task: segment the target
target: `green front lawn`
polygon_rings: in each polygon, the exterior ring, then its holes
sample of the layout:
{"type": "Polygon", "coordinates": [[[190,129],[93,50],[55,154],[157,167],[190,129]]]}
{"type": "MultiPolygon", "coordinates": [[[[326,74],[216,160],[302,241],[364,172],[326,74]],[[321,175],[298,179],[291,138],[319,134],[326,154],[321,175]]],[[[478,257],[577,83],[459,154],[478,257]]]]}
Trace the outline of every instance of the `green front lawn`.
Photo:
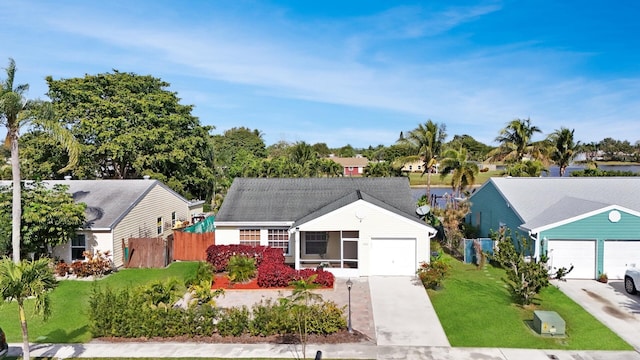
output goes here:
{"type": "MultiPolygon", "coordinates": [[[[91,335],[88,328],[87,307],[93,284],[96,283],[103,287],[109,286],[113,289],[118,289],[146,284],[154,281],[175,278],[181,282],[194,275],[197,267],[197,262],[177,262],[164,269],[124,269],[97,281],[86,281],[66,280],[59,282],[58,286],[51,294],[51,317],[45,322],[40,317],[32,315],[32,302],[27,303],[27,318],[30,340],[36,342],[67,343],[81,343],[91,341],[91,335]]],[[[8,342],[22,342],[16,302],[1,304],[0,309],[0,325],[6,333],[8,342]]]]}
{"type": "Polygon", "coordinates": [[[584,350],[633,350],[633,348],[554,286],[549,286],[539,294],[540,304],[534,308],[524,308],[512,303],[509,293],[502,280],[504,270],[487,265],[483,270],[477,270],[475,265],[465,264],[455,260],[451,260],[452,269],[442,288],[436,291],[428,290],[430,298],[452,346],[457,347],[485,347],[584,350]],[[549,338],[537,336],[531,328],[534,310],[546,310],[555,311],[565,320],[567,337],[563,338],[549,338]]]}

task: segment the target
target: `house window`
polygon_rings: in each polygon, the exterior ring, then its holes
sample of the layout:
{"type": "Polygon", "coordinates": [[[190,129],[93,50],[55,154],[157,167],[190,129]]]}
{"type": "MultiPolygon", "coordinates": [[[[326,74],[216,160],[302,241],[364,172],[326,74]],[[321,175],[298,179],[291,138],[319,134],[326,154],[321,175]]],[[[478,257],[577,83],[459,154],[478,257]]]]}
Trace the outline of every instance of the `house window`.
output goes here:
{"type": "Polygon", "coordinates": [[[282,249],[285,255],[289,254],[289,234],[287,229],[268,229],[268,246],[282,249]]]}
{"type": "Polygon", "coordinates": [[[327,242],[327,232],[306,232],[305,239],[305,254],[317,254],[322,255],[326,254],[327,242]]]}
{"type": "Polygon", "coordinates": [[[171,224],[172,228],[175,227],[177,219],[175,210],[174,212],[172,212],[171,220],[171,224]]]}
{"type": "Polygon", "coordinates": [[[71,252],[72,260],[84,260],[84,256],[83,254],[86,250],[86,234],[76,234],[76,237],[72,239],[71,246],[71,252]]]}
{"type": "Polygon", "coordinates": [[[259,246],[260,244],[260,229],[240,229],[240,239],[239,243],[242,245],[255,246],[259,246]]]}
{"type": "Polygon", "coordinates": [[[163,222],[162,217],[158,217],[157,220],[157,235],[162,235],[163,231],[163,222]]]}

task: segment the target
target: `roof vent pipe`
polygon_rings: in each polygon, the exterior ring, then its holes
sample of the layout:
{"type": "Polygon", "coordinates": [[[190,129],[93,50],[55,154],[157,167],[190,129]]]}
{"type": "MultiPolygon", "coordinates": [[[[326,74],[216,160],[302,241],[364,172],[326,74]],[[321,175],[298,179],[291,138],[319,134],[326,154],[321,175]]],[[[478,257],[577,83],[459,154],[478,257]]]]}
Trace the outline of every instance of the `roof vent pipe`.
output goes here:
{"type": "Polygon", "coordinates": [[[72,176],[68,175],[67,175],[63,177],[65,178],[64,179],[68,181],[71,180],[72,176]]]}
{"type": "Polygon", "coordinates": [[[145,180],[149,180],[150,178],[150,176],[148,175],[144,175],[143,178],[145,180]]]}

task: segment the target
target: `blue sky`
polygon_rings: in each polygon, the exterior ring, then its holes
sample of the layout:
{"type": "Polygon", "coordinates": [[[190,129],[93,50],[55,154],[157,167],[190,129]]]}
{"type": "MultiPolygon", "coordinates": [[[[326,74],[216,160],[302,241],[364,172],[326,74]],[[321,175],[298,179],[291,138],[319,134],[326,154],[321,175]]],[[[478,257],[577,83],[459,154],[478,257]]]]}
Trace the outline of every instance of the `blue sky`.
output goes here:
{"type": "Polygon", "coordinates": [[[635,142],[640,140],[640,47],[640,1],[418,1],[258,1],[236,0],[202,1],[55,1],[5,0],[0,3],[0,66],[5,67],[10,56],[17,61],[17,82],[30,84],[29,98],[46,98],[45,77],[66,78],[108,72],[113,69],[158,77],[171,84],[169,90],[177,92],[183,103],[195,105],[194,113],[203,124],[216,126],[215,134],[239,125],[262,131],[267,145],[280,141],[326,142],[330,147],[392,145],[402,130],[406,132],[429,119],[445,124],[450,138],[456,134],[468,134],[490,145],[507,122],[515,118],[529,118],[547,134],[562,126],[575,129],[575,137],[583,142],[599,141],[606,137],[635,142]]]}

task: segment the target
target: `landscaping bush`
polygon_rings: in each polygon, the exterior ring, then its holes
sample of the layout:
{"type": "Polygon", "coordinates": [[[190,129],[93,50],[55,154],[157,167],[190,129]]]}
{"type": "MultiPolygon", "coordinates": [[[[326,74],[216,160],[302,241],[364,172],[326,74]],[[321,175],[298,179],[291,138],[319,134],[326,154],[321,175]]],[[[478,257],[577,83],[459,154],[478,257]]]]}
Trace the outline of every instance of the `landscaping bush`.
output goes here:
{"type": "Polygon", "coordinates": [[[249,309],[245,306],[241,307],[236,307],[223,309],[217,325],[217,331],[222,336],[239,336],[249,330],[249,309]]]}
{"type": "Polygon", "coordinates": [[[227,271],[228,262],[232,256],[240,255],[255,259],[256,268],[260,266],[264,260],[271,262],[275,262],[284,263],[284,256],[281,249],[262,246],[232,245],[212,245],[207,250],[207,261],[219,272],[227,271]]]}
{"type": "Polygon", "coordinates": [[[255,276],[256,270],[255,259],[251,258],[241,255],[235,255],[230,258],[227,266],[229,274],[228,274],[230,282],[243,282],[249,280],[255,276]]]}
{"type": "Polygon", "coordinates": [[[425,288],[434,289],[442,285],[450,266],[444,258],[440,252],[437,256],[432,256],[430,263],[422,262],[416,273],[421,281],[425,288]]]}
{"type": "Polygon", "coordinates": [[[287,287],[290,282],[304,278],[308,278],[312,275],[317,274],[314,282],[324,287],[332,287],[334,283],[335,279],[332,273],[322,270],[308,269],[297,271],[284,263],[284,256],[281,249],[262,246],[230,245],[212,245],[207,250],[207,260],[213,267],[219,271],[229,271],[229,267],[230,259],[235,256],[242,256],[254,259],[257,269],[257,284],[261,287],[287,287]]]}

